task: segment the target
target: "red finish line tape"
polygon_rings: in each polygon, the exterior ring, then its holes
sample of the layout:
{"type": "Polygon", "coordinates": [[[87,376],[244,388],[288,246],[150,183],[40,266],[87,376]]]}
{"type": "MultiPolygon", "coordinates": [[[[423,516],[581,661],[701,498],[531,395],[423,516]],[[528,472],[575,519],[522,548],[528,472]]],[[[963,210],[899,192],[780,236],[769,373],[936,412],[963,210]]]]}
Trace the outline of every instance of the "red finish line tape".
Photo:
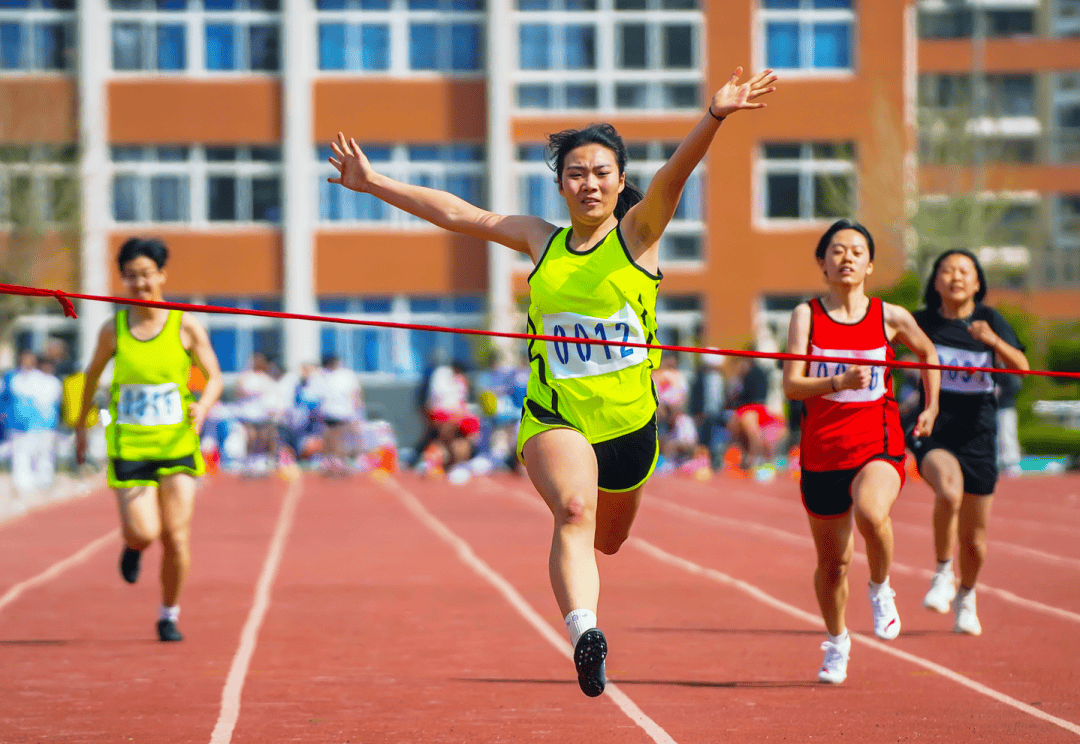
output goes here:
{"type": "Polygon", "coordinates": [[[178,310],[229,315],[245,315],[393,329],[412,330],[526,340],[538,340],[559,343],[590,344],[651,349],[709,355],[841,363],[852,365],[877,366],[912,369],[934,369],[946,372],[959,372],[970,374],[981,372],[1009,374],[1080,380],[1080,373],[1042,370],[1017,370],[988,367],[955,366],[895,360],[891,362],[855,358],[793,354],[784,352],[765,352],[615,341],[609,340],[457,328],[386,321],[364,320],[337,317],[170,302],[144,300],[68,292],[4,284],[0,283],[0,293],[27,296],[55,298],[61,304],[67,317],[77,318],[71,299],[75,299],[178,310]]]}

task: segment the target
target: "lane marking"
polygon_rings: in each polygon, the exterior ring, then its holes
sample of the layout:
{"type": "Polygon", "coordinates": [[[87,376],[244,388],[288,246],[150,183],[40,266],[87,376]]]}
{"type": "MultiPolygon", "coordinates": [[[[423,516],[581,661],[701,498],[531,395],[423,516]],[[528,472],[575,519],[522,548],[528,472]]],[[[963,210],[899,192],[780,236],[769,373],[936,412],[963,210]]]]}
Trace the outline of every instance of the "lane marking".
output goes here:
{"type": "MultiPolygon", "coordinates": [[[[683,505],[650,494],[644,503],[682,516],[696,522],[707,522],[721,526],[757,535],[764,535],[790,544],[794,544],[813,549],[813,543],[810,537],[790,532],[758,523],[721,516],[683,505]]],[[[980,581],[978,585],[978,595],[992,595],[1008,603],[1068,621],[1080,624],[1080,613],[1075,612],[1022,597],[1009,590],[997,588],[980,581]]],[[[892,572],[929,579],[935,574],[931,569],[916,568],[894,560],[891,567],[892,572]]],[[[866,555],[856,550],[855,556],[861,563],[866,563],[866,555]]]]}
{"type": "Polygon", "coordinates": [[[27,590],[46,583],[57,577],[69,569],[84,562],[94,553],[110,542],[118,542],[120,538],[120,530],[116,528],[90,542],[73,554],[54,564],[38,575],[12,586],[0,599],[0,612],[7,605],[15,601],[21,594],[27,590]]]}
{"type": "Polygon", "coordinates": [[[271,589],[275,579],[302,492],[302,477],[290,482],[284,498],[261,572],[256,584],[253,603],[241,632],[239,645],[234,655],[222,693],[220,713],[210,739],[210,744],[229,744],[240,712],[243,686],[256,645],[258,634],[269,606],[271,589]]]}
{"type": "MultiPolygon", "coordinates": [[[[1080,725],[1054,716],[978,682],[935,662],[898,649],[869,636],[848,629],[852,638],[866,645],[928,670],[987,697],[1076,734],[1080,736],[1080,725]]],[[[772,596],[758,587],[714,569],[708,568],[669,553],[640,538],[630,537],[627,543],[660,561],[744,592],[753,598],[784,613],[823,629],[824,623],[820,617],[772,596]]],[[[533,506],[536,500],[527,498],[527,494],[519,488],[511,487],[500,492],[511,496],[516,500],[533,506]]],[[[711,517],[738,525],[738,521],[720,517],[679,505],[672,505],[695,514],[695,518],[711,517]]],[[[774,529],[749,522],[755,532],[770,532],[774,529]]],[[[672,503],[650,495],[649,502],[672,503]]],[[[493,485],[483,490],[493,493],[495,489],[493,485]]],[[[791,533],[782,533],[787,537],[799,537],[791,533]]]]}
{"type": "MultiPolygon", "coordinates": [[[[391,476],[378,482],[391,491],[412,514],[426,527],[451,547],[462,562],[495,588],[511,606],[561,654],[572,661],[573,651],[569,643],[549,624],[541,616],[508,581],[477,556],[469,544],[430,512],[415,495],[391,476]]],[[[616,684],[609,682],[603,695],[614,703],[657,744],[677,744],[665,730],[643,712],[616,684]]]]}
{"type": "MultiPolygon", "coordinates": [[[[848,630],[853,639],[897,658],[922,667],[971,690],[1034,717],[1055,725],[1074,734],[1080,735],[1080,725],[1054,716],[978,682],[935,662],[901,650],[858,632],[848,630]]],[[[743,592],[754,598],[795,618],[801,619],[823,628],[824,624],[821,618],[770,595],[754,585],[732,577],[717,570],[705,567],[669,553],[640,538],[630,537],[629,544],[662,562],[743,592]]]]}

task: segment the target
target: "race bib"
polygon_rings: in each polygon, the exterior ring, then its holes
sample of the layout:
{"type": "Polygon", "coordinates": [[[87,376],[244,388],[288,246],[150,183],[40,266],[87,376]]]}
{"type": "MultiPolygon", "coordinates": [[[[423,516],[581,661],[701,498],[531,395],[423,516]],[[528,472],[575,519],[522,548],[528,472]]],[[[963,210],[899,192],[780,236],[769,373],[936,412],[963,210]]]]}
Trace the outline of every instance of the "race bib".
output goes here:
{"type": "Polygon", "coordinates": [[[572,313],[556,313],[543,315],[544,335],[556,336],[567,340],[546,341],[547,361],[552,376],[556,378],[576,378],[600,375],[634,366],[646,360],[648,349],[621,345],[628,343],[646,343],[639,317],[627,303],[621,310],[607,318],[600,318],[572,313]],[[619,342],[619,345],[608,345],[581,343],[584,338],[619,342]]]}
{"type": "Polygon", "coordinates": [[[117,423],[145,426],[159,426],[181,424],[185,419],[179,387],[176,383],[165,383],[157,385],[129,384],[120,384],[117,406],[117,423]]]}
{"type": "MultiPolygon", "coordinates": [[[[866,402],[881,399],[885,394],[884,375],[887,369],[882,366],[872,366],[869,387],[856,390],[845,389],[822,396],[826,399],[835,402],[866,402]]],[[[822,349],[811,344],[810,354],[816,356],[843,357],[881,361],[886,360],[886,347],[882,346],[876,349],[863,350],[822,349]]],[[[808,360],[810,377],[827,377],[844,374],[850,365],[842,363],[808,360]]]]}
{"type": "MultiPolygon", "coordinates": [[[[941,390],[959,393],[973,394],[992,393],[994,389],[994,381],[988,372],[964,372],[956,370],[941,370],[941,390]]],[[[940,364],[949,366],[978,367],[993,367],[993,354],[989,351],[975,351],[960,349],[942,345],[935,345],[939,358],[940,364]]]]}

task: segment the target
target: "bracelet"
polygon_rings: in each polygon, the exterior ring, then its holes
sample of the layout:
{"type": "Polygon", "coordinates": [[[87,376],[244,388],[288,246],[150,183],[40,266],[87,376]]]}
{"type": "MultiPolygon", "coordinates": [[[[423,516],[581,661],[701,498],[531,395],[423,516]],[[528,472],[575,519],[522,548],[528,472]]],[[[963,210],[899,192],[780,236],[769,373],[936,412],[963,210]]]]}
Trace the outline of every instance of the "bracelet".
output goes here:
{"type": "Polygon", "coordinates": [[[837,392],[839,391],[836,383],[835,375],[830,377],[830,381],[833,392],[837,392]]]}
{"type": "Polygon", "coordinates": [[[713,118],[720,123],[722,123],[726,117],[722,116],[718,116],[713,113],[711,109],[711,103],[707,109],[709,114],[713,118]]]}

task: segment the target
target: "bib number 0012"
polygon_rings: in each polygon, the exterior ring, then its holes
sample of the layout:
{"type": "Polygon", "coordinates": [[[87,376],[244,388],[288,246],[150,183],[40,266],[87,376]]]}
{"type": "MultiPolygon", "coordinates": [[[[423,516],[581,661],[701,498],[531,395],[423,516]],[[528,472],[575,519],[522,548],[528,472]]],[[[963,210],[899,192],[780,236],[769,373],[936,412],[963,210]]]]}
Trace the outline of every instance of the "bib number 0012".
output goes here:
{"type": "MultiPolygon", "coordinates": [[[[632,356],[634,348],[626,346],[618,346],[573,342],[578,358],[583,362],[591,362],[594,346],[598,347],[596,351],[598,355],[603,354],[606,360],[632,356]]],[[[605,326],[603,322],[595,324],[592,337],[584,325],[580,323],[575,323],[573,329],[573,337],[579,339],[595,339],[605,341],[609,340],[605,326]]],[[[613,325],[613,340],[621,340],[624,344],[630,340],[631,327],[628,323],[618,322],[613,325]]],[[[564,365],[569,364],[571,342],[553,342],[558,360],[564,365]]],[[[567,330],[561,325],[554,325],[552,335],[562,337],[569,337],[567,330]]]]}

